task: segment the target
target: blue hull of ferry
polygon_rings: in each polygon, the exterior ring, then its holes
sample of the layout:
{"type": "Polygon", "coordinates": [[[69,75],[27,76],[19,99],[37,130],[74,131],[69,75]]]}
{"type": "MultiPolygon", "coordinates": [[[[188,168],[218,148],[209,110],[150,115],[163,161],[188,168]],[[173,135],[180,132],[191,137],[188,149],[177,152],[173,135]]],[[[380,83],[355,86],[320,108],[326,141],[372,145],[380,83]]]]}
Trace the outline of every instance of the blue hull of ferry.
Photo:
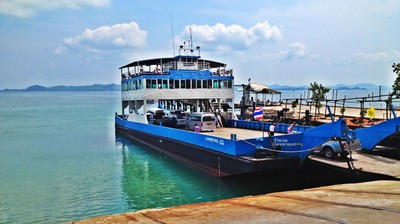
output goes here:
{"type": "Polygon", "coordinates": [[[301,133],[271,137],[255,138],[242,140],[228,139],[205,135],[178,129],[155,125],[150,125],[128,121],[116,116],[115,118],[116,130],[124,135],[149,146],[170,156],[216,176],[226,176],[244,173],[257,172],[284,170],[293,169],[299,166],[304,159],[311,153],[311,149],[329,140],[334,137],[342,137],[345,127],[343,120],[301,133]],[[255,154],[261,150],[270,155],[263,158],[254,158],[255,154]]]}

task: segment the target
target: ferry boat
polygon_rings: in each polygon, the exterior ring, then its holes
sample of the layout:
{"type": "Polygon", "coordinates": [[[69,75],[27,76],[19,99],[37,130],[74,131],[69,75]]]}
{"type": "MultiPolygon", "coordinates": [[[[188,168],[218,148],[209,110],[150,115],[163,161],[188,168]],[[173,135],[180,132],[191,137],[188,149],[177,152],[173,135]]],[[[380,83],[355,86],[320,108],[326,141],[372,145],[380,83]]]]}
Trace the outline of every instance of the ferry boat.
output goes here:
{"type": "MultiPolygon", "coordinates": [[[[189,44],[180,45],[178,56],[134,61],[119,68],[121,72],[121,91],[122,113],[115,116],[115,123],[116,131],[132,139],[147,145],[171,157],[216,176],[220,177],[244,173],[284,170],[297,168],[304,161],[314,148],[333,138],[346,138],[347,127],[345,121],[341,120],[305,131],[291,134],[270,136],[259,130],[253,133],[250,129],[236,129],[237,119],[234,112],[234,77],[233,72],[225,63],[200,58],[200,47],[194,48],[189,40],[189,44]],[[185,113],[196,112],[208,112],[215,113],[220,127],[213,131],[200,133],[182,128],[167,127],[162,113],[154,112],[155,109],[166,110],[180,110],[185,113]],[[160,115],[157,119],[154,114],[160,115]]],[[[200,121],[198,125],[206,125],[200,121]]]]}

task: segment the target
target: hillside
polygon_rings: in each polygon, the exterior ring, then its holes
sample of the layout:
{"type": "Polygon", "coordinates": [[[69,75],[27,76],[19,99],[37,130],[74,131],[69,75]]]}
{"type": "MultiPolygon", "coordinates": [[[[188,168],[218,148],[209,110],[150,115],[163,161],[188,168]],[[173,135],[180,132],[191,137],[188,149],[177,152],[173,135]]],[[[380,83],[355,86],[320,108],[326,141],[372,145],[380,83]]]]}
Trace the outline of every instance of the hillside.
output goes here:
{"type": "Polygon", "coordinates": [[[29,92],[38,91],[119,91],[121,90],[120,85],[114,84],[109,84],[105,85],[99,84],[93,84],[95,85],[81,86],[66,86],[62,85],[50,87],[46,87],[39,85],[34,85],[29,87],[25,89],[6,89],[2,91],[31,91],[29,92]]]}

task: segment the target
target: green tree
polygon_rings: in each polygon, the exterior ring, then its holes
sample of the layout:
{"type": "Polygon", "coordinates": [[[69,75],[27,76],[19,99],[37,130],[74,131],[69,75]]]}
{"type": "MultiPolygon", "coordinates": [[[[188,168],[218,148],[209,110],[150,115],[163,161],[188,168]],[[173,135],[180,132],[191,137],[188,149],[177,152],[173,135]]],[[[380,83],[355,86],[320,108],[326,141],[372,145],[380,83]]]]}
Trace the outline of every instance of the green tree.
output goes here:
{"type": "Polygon", "coordinates": [[[322,106],[321,102],[325,100],[325,94],[329,92],[331,88],[323,87],[322,84],[317,84],[314,80],[314,83],[310,83],[310,88],[308,89],[312,91],[312,95],[311,99],[315,102],[315,107],[318,108],[318,113],[320,113],[320,109],[322,106]]]}
{"type": "Polygon", "coordinates": [[[393,72],[398,75],[397,76],[396,81],[395,79],[393,86],[392,84],[393,91],[392,95],[396,95],[400,90],[400,63],[393,63],[392,68],[393,68],[393,72]]]}

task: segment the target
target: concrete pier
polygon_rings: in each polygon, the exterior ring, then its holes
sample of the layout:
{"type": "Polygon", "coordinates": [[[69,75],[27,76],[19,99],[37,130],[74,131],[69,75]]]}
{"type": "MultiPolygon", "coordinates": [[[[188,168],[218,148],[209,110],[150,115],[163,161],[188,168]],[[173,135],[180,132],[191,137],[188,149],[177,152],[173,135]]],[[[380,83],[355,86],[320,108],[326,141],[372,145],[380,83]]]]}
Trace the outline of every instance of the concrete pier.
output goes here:
{"type": "Polygon", "coordinates": [[[151,209],[114,215],[104,216],[73,222],[78,224],[95,223],[213,223],[333,223],[399,223],[400,217],[400,181],[375,181],[355,184],[346,184],[301,190],[274,193],[257,196],[251,196],[236,198],[214,202],[185,205],[162,209],[151,209]]]}
{"type": "MultiPolygon", "coordinates": [[[[400,179],[400,161],[395,159],[388,158],[376,155],[373,155],[360,152],[353,152],[351,161],[356,171],[363,172],[374,173],[389,176],[400,179]]],[[[345,159],[328,159],[320,156],[314,155],[310,155],[309,159],[322,163],[335,167],[346,169],[349,167],[345,159]]]]}

